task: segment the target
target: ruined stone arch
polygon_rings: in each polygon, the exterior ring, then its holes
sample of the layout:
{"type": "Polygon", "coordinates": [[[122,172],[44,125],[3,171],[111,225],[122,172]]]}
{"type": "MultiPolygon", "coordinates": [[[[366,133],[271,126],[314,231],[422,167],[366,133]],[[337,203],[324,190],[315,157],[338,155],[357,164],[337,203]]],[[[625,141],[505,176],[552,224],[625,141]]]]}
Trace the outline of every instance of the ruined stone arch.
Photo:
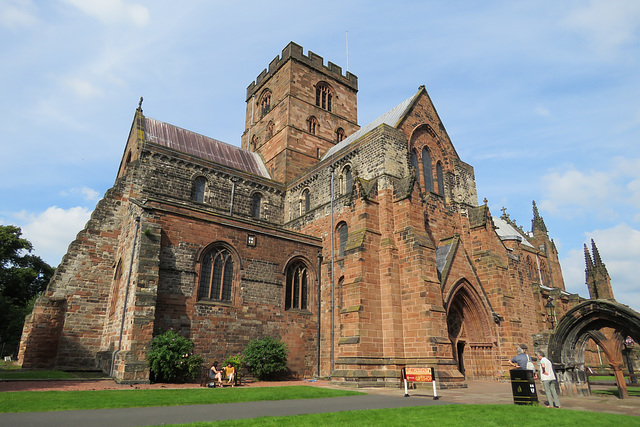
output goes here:
{"type": "Polygon", "coordinates": [[[470,379],[489,378],[495,378],[499,375],[495,368],[498,364],[495,333],[492,324],[492,314],[482,295],[467,280],[462,279],[453,286],[446,301],[447,325],[447,333],[452,346],[452,351],[460,372],[470,379]]]}
{"type": "Polygon", "coordinates": [[[622,353],[623,341],[628,336],[637,342],[640,338],[640,314],[626,306],[615,302],[604,300],[591,300],[580,304],[568,311],[562,318],[549,339],[548,349],[549,357],[553,363],[561,383],[561,387],[567,394],[588,394],[584,387],[585,381],[584,367],[585,361],[585,349],[590,340],[594,341],[603,352],[614,373],[618,387],[620,397],[627,397],[628,393],[622,373],[623,364],[622,353]]]}

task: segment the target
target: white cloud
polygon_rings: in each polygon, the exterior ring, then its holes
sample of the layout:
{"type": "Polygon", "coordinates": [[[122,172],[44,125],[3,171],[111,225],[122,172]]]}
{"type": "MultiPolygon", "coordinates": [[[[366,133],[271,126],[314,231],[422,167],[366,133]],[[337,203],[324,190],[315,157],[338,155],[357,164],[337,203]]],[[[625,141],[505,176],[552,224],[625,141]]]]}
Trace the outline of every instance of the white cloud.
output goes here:
{"type": "Polygon", "coordinates": [[[584,34],[594,45],[598,51],[605,53],[616,49],[622,45],[635,41],[640,25],[640,3],[636,0],[591,0],[587,6],[571,11],[564,21],[568,27],[584,34]]]}
{"type": "Polygon", "coordinates": [[[78,97],[83,98],[97,98],[103,96],[103,91],[89,82],[78,78],[68,78],[63,80],[64,85],[71,89],[78,97]]]}
{"type": "Polygon", "coordinates": [[[23,232],[23,236],[33,244],[35,255],[39,256],[53,266],[57,266],[63,256],[66,252],[69,244],[74,240],[77,233],[83,229],[91,214],[91,210],[84,207],[75,207],[68,209],[63,209],[53,205],[41,213],[37,214],[22,212],[18,214],[21,224],[19,224],[23,232]]]}
{"type": "MultiPolygon", "coordinates": [[[[594,240],[603,262],[606,266],[610,276],[615,298],[619,302],[630,306],[636,310],[640,311],[640,286],[638,286],[638,277],[640,277],[640,239],[640,231],[624,223],[620,223],[612,228],[592,231],[585,234],[585,242],[591,251],[590,239],[594,240]]],[[[572,250],[561,261],[567,291],[588,297],[588,291],[585,284],[585,277],[584,272],[585,266],[584,252],[580,250],[572,250]]]]}
{"type": "Polygon", "coordinates": [[[80,195],[85,201],[95,201],[99,200],[100,196],[99,192],[95,190],[85,186],[79,188],[73,188],[68,191],[63,191],[59,194],[62,196],[76,195],[80,195]]]}
{"type": "Polygon", "coordinates": [[[15,29],[34,26],[38,22],[38,18],[36,16],[36,7],[31,0],[0,0],[0,25],[10,29],[15,29]]]}
{"type": "Polygon", "coordinates": [[[637,210],[640,206],[640,158],[629,158],[617,157],[610,160],[609,167],[602,171],[591,170],[584,172],[577,169],[571,164],[563,166],[562,170],[553,171],[543,176],[541,180],[544,190],[545,197],[540,203],[541,208],[551,213],[573,218],[590,214],[594,214],[600,217],[618,218],[630,209],[637,210]]]}
{"type": "Polygon", "coordinates": [[[149,10],[145,7],[139,4],[134,4],[121,0],[65,0],[65,2],[77,8],[88,15],[93,17],[105,23],[117,23],[121,22],[132,23],[139,27],[144,27],[149,23],[150,19],[149,10]]]}

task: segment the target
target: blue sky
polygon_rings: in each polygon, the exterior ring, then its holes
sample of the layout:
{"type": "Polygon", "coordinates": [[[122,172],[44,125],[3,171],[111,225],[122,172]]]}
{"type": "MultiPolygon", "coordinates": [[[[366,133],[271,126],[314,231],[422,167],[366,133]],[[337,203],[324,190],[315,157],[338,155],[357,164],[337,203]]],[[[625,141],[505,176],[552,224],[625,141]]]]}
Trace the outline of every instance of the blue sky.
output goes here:
{"type": "Polygon", "coordinates": [[[0,223],[18,225],[43,259],[56,266],[104,192],[113,184],[139,97],[143,96],[146,115],[238,146],[244,125],[246,87],[291,40],[347,69],[345,34],[348,30],[348,69],[359,77],[359,123],[366,124],[415,93],[424,83],[461,158],[475,168],[479,202],[486,198],[495,217],[503,206],[515,221],[529,231],[534,199],[559,251],[567,290],[585,296],[583,244],[594,238],[611,276],[617,300],[640,311],[640,21],[639,0],[492,1],[282,1],[48,0],[0,0],[0,152],[0,223]]]}

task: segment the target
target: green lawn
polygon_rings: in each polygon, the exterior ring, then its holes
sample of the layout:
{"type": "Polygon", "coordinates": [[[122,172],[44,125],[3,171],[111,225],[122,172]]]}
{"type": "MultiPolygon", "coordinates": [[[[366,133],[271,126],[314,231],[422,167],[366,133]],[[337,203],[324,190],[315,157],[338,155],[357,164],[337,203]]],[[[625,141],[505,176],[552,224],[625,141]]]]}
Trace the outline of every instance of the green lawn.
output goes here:
{"type": "Polygon", "coordinates": [[[13,392],[0,392],[0,413],[86,409],[121,408],[226,403],[272,400],[304,399],[346,396],[364,394],[356,391],[327,389],[309,386],[290,386],[286,387],[234,388],[214,389],[167,389],[135,390],[71,391],[13,392]]]}
{"type": "Polygon", "coordinates": [[[575,426],[580,425],[604,427],[605,426],[640,426],[640,417],[567,410],[561,410],[538,407],[510,405],[443,405],[435,406],[371,410],[362,410],[322,414],[315,414],[279,417],[263,417],[254,419],[232,420],[213,422],[202,422],[176,425],[193,427],[208,426],[321,426],[419,426],[425,425],[438,426],[473,426],[478,425],[483,427],[502,426],[555,426],[575,426]]]}

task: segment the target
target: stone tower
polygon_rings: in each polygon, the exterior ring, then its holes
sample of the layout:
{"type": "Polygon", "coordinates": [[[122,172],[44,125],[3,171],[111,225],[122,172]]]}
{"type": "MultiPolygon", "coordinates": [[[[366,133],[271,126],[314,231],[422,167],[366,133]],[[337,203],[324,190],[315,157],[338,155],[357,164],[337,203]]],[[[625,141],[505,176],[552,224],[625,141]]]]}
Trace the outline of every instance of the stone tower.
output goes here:
{"type": "Polygon", "coordinates": [[[348,72],[344,76],[340,67],[330,62],[325,66],[321,57],[311,52],[304,56],[302,47],[292,42],[269,65],[247,88],[246,99],[247,105],[245,131],[242,138],[242,148],[256,152],[261,155],[272,178],[276,181],[286,183],[297,177],[314,165],[331,147],[359,129],[357,122],[357,77],[348,72]]]}
{"type": "Polygon", "coordinates": [[[602,261],[599,252],[593,239],[591,241],[593,258],[592,258],[586,245],[584,247],[586,266],[586,282],[591,299],[605,299],[615,301],[611,284],[611,280],[605,265],[602,261]]]}

